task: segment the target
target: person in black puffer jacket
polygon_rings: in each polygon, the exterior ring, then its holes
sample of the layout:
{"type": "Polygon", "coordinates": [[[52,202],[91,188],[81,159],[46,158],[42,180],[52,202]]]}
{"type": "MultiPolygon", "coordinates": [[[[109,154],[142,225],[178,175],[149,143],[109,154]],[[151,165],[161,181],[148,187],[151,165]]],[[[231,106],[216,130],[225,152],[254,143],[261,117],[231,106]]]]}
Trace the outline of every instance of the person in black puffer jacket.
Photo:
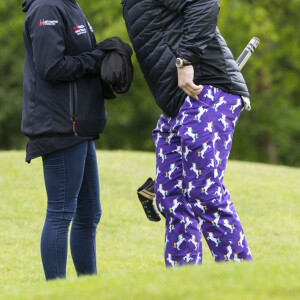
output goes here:
{"type": "Polygon", "coordinates": [[[122,0],[123,14],[130,39],[133,45],[139,64],[157,104],[163,112],[153,133],[153,138],[156,149],[157,170],[155,188],[157,206],[166,220],[165,262],[168,267],[185,264],[200,264],[202,260],[201,231],[204,236],[216,261],[234,261],[253,260],[239,218],[236,213],[228,191],[223,184],[226,165],[230,152],[235,126],[242,110],[250,106],[244,100],[249,98],[247,86],[230,51],[217,26],[220,5],[218,0],[122,0]]]}

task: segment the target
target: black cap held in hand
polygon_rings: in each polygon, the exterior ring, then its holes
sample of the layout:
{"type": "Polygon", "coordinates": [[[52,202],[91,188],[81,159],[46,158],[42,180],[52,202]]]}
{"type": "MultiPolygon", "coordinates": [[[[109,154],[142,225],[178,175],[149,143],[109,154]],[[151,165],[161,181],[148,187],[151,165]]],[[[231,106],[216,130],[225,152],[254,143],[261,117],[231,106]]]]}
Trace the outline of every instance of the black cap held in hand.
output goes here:
{"type": "Polygon", "coordinates": [[[133,66],[131,61],[131,57],[133,52],[129,44],[125,43],[118,37],[112,37],[103,41],[96,46],[97,49],[105,51],[107,53],[102,62],[101,71],[100,73],[102,82],[104,83],[104,91],[110,89],[105,98],[107,99],[111,99],[115,98],[113,93],[121,94],[126,93],[129,89],[131,85],[133,77],[133,66]]]}

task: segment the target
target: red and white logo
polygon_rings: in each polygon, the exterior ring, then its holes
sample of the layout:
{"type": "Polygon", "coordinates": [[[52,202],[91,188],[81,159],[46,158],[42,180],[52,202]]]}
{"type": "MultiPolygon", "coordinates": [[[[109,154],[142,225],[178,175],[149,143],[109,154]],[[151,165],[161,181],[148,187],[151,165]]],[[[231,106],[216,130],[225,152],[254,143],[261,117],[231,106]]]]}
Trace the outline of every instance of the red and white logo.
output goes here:
{"type": "Polygon", "coordinates": [[[79,36],[79,35],[86,34],[87,32],[87,31],[84,25],[77,25],[79,26],[74,26],[73,29],[75,33],[79,36]]]}
{"type": "Polygon", "coordinates": [[[43,20],[45,19],[39,21],[41,22],[38,24],[38,27],[49,26],[54,26],[59,22],[56,20],[43,20]]]}

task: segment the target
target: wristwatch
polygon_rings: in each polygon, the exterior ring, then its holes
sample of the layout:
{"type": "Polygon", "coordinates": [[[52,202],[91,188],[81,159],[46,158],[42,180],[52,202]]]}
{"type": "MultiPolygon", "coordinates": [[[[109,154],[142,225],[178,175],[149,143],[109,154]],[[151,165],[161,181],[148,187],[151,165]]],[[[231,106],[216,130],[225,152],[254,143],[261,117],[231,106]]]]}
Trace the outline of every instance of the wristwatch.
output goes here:
{"type": "Polygon", "coordinates": [[[175,64],[177,68],[178,68],[182,69],[183,67],[192,65],[192,63],[184,59],[178,58],[176,58],[175,64]]]}

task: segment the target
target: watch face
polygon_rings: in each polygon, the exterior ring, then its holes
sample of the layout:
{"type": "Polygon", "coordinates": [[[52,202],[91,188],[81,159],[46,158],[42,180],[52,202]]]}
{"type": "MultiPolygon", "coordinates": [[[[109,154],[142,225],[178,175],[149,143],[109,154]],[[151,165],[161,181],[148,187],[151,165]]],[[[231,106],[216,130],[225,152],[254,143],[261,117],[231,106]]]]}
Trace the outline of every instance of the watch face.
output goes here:
{"type": "Polygon", "coordinates": [[[176,63],[175,63],[177,68],[180,68],[182,65],[182,61],[183,63],[182,59],[178,58],[176,58],[176,63]]]}

